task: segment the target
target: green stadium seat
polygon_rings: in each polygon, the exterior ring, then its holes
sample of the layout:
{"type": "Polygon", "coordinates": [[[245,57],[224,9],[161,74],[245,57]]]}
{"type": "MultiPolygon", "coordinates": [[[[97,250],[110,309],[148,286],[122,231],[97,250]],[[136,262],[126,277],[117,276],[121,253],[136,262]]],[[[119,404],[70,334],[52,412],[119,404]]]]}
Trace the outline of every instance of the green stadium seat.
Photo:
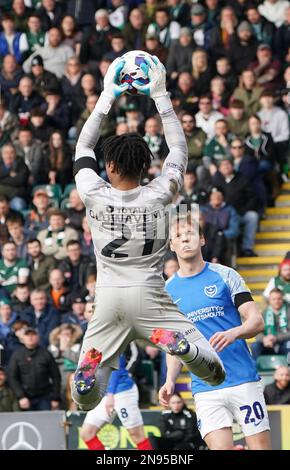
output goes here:
{"type": "Polygon", "coordinates": [[[258,371],[262,372],[273,371],[279,366],[288,366],[287,357],[283,355],[262,355],[257,358],[257,363],[258,371]]]}

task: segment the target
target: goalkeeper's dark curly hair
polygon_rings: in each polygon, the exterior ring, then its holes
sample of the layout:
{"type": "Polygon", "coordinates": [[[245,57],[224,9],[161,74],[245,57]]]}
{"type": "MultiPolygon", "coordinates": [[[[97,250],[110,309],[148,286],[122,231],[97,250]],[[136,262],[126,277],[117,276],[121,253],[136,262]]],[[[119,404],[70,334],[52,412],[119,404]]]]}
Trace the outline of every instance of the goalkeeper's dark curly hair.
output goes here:
{"type": "Polygon", "coordinates": [[[142,136],[137,133],[128,133],[118,136],[112,136],[106,139],[102,145],[102,149],[105,161],[108,164],[114,161],[118,173],[123,177],[133,178],[136,179],[141,178],[141,175],[147,172],[150,167],[153,156],[147,144],[142,137],[142,136]]]}

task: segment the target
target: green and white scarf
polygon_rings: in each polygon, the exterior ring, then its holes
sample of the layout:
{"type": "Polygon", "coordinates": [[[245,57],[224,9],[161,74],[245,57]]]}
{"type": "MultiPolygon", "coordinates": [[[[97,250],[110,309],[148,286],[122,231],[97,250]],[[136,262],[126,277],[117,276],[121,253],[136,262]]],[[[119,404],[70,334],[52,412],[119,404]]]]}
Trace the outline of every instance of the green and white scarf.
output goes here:
{"type": "Polygon", "coordinates": [[[279,332],[283,333],[287,333],[288,331],[288,324],[287,309],[286,305],[283,305],[281,309],[280,309],[278,313],[274,313],[274,312],[271,307],[267,308],[264,314],[265,325],[264,334],[267,335],[271,334],[275,336],[277,335],[277,327],[279,324],[279,332]]]}

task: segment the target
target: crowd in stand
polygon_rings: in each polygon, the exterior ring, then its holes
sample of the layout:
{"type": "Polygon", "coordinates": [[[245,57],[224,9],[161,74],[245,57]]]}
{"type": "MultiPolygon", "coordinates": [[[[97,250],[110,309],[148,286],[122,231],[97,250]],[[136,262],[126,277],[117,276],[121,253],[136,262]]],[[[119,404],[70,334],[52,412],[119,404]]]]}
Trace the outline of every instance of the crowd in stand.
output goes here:
{"type": "MultiPolygon", "coordinates": [[[[72,176],[74,146],[84,123],[94,108],[102,89],[104,75],[112,61],[129,50],[140,49],[155,55],[166,65],[167,87],[185,133],[189,151],[189,163],[182,190],[177,194],[174,205],[199,203],[201,223],[208,242],[203,255],[207,261],[231,264],[233,249],[243,256],[257,256],[253,249],[256,233],[267,206],[272,205],[282,182],[290,179],[289,151],[290,23],[290,3],[285,0],[203,0],[198,2],[178,0],[63,0],[0,0],[0,300],[0,350],[2,367],[0,371],[0,411],[11,409],[35,410],[65,407],[69,380],[76,363],[81,340],[91,313],[97,272],[91,237],[84,206],[77,193],[72,176]],[[11,390],[5,386],[7,373],[11,390]]],[[[116,102],[103,128],[96,152],[100,174],[106,178],[100,145],[107,136],[129,132],[141,132],[153,155],[151,168],[141,183],[145,184],[159,175],[168,150],[157,111],[149,98],[124,95],[116,102]]],[[[256,355],[266,348],[288,352],[290,324],[289,301],[290,269],[288,260],[280,267],[279,280],[275,278],[264,292],[269,299],[265,334],[257,344],[256,355]],[[272,324],[276,313],[279,319],[277,328],[272,324]],[[268,338],[279,335],[278,341],[268,338]]],[[[170,277],[178,268],[177,261],[169,254],[164,267],[164,278],[170,277]]],[[[145,348],[141,351],[144,358],[152,358],[159,371],[162,359],[145,348]]]]}

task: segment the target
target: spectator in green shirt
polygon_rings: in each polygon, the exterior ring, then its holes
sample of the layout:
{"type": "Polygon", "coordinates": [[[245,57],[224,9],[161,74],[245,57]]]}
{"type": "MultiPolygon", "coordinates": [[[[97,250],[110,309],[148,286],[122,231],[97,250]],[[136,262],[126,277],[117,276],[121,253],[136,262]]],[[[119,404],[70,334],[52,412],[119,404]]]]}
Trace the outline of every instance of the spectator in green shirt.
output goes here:
{"type": "Polygon", "coordinates": [[[2,258],[0,261],[0,284],[4,287],[11,293],[13,292],[17,285],[23,283],[27,283],[29,274],[29,269],[26,261],[17,258],[17,249],[16,244],[12,241],[7,241],[2,248],[2,258]]]}

